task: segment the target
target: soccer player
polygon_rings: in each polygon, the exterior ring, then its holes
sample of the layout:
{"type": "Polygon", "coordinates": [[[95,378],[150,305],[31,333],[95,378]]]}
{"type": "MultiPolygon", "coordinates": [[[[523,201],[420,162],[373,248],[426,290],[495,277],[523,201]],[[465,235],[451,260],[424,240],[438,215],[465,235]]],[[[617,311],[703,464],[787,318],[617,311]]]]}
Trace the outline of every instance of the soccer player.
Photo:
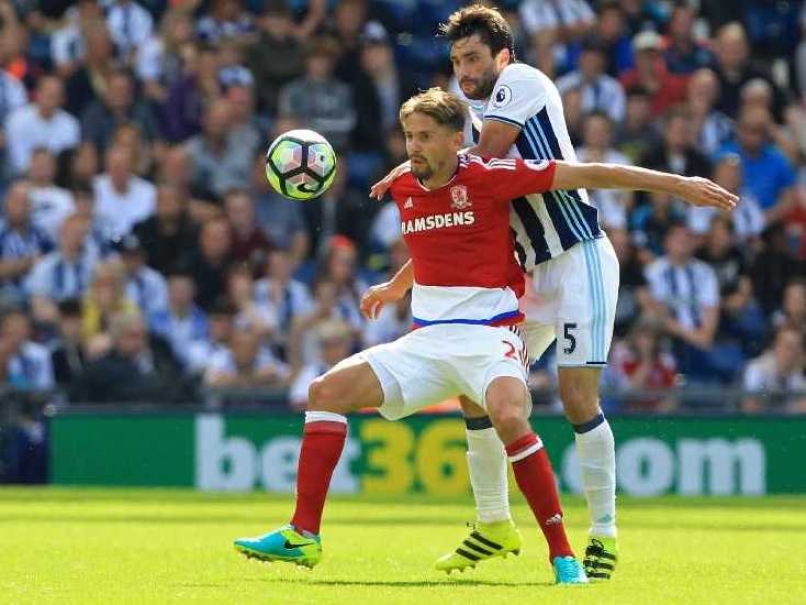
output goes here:
{"type": "MultiPolygon", "coordinates": [[[[512,198],[511,225],[517,259],[525,272],[532,274],[532,283],[542,299],[534,313],[519,327],[531,358],[538,359],[555,338],[559,339],[557,352],[560,395],[567,420],[573,425],[581,471],[581,480],[592,523],[584,563],[590,577],[608,580],[617,562],[615,486],[615,451],[613,433],[599,406],[599,383],[612,337],[618,291],[619,271],[616,255],[598,220],[597,209],[589,204],[586,191],[578,183],[572,187],[555,187],[554,191],[512,198]]],[[[512,32],[499,11],[476,4],[453,12],[441,30],[450,43],[454,74],[464,95],[472,100],[472,137],[476,145],[468,153],[491,158],[555,159],[576,162],[557,88],[545,74],[527,65],[515,63],[512,32]]],[[[465,397],[460,399],[466,420],[470,477],[476,502],[478,522],[472,531],[503,546],[505,551],[519,550],[522,541],[509,512],[505,451],[489,419],[465,397]]],[[[411,284],[411,272],[407,266],[391,282],[372,288],[364,307],[401,298],[411,284]]],[[[461,547],[437,561],[437,569],[448,571],[474,565],[478,562],[465,556],[461,547]]],[[[371,195],[380,199],[398,171],[373,186],[371,195]]],[[[732,201],[691,199],[692,203],[730,209],[732,201]]],[[[605,182],[597,184],[598,189],[617,185],[605,182]]]]}
{"type": "MultiPolygon", "coordinates": [[[[514,258],[514,243],[509,234],[509,200],[528,193],[581,186],[612,187],[648,187],[703,200],[730,200],[734,197],[709,181],[671,176],[635,168],[592,164],[575,165],[551,161],[494,160],[487,162],[474,155],[456,155],[462,145],[466,105],[455,96],[435,88],[407,100],[400,112],[411,167],[392,182],[392,195],[401,213],[404,238],[411,252],[413,277],[412,310],[417,329],[394,342],[372,347],[341,362],[311,384],[297,479],[296,509],[290,524],[261,536],[235,540],[236,549],[248,556],[271,561],[287,561],[311,567],[322,559],[320,525],[329,484],[346,439],[348,413],[370,406],[392,421],[448,397],[467,393],[489,418],[512,463],[515,477],[548,543],[556,581],[564,585],[588,582],[565,536],[562,512],[550,462],[541,442],[529,425],[529,397],[526,381],[526,351],[514,325],[522,320],[517,298],[524,278],[514,258]]],[[[501,550],[503,546],[472,533],[462,550],[471,561],[501,550]]]]}

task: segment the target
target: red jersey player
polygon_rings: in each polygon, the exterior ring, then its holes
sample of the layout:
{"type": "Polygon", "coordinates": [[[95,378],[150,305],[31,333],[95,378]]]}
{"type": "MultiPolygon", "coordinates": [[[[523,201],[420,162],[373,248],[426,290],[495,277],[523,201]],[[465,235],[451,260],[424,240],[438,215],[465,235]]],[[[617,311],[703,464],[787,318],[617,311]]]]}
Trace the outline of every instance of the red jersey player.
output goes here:
{"type": "MultiPolygon", "coordinates": [[[[288,561],[312,567],[321,559],[320,523],[332,473],[340,457],[347,436],[347,413],[372,406],[389,420],[401,419],[428,405],[462,393],[481,403],[506,447],[517,482],[547,540],[557,582],[573,585],[588,581],[567,540],[554,476],[543,444],[528,424],[529,401],[524,362],[527,353],[514,325],[519,322],[517,270],[509,227],[509,200],[530,192],[585,186],[648,187],[703,196],[731,196],[705,179],[689,180],[635,168],[600,165],[572,165],[553,161],[491,160],[456,155],[462,145],[466,106],[455,96],[435,88],[408,100],[399,111],[411,162],[410,170],[395,181],[391,190],[401,213],[403,232],[413,260],[414,285],[412,299],[414,322],[419,328],[393,342],[372,347],[340,363],[311,384],[298,470],[296,508],[290,524],[261,536],[235,540],[236,549],[248,556],[271,561],[288,561]]],[[[488,553],[503,546],[469,537],[468,555],[488,553]]]]}

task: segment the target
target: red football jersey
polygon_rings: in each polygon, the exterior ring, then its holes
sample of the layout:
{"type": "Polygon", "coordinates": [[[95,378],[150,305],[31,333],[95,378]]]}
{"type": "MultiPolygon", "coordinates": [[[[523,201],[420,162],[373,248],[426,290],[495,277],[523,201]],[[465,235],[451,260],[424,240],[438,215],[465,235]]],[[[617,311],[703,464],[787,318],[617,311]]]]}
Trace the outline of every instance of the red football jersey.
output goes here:
{"type": "Polygon", "coordinates": [[[427,190],[410,171],[402,175],[392,183],[391,193],[400,211],[403,235],[412,257],[415,278],[412,305],[415,324],[444,323],[509,324],[522,320],[516,299],[523,294],[523,276],[515,258],[510,228],[510,200],[527,194],[547,191],[552,185],[556,164],[552,161],[525,161],[518,159],[485,160],[474,155],[460,155],[457,173],[448,183],[434,190],[427,190]]]}

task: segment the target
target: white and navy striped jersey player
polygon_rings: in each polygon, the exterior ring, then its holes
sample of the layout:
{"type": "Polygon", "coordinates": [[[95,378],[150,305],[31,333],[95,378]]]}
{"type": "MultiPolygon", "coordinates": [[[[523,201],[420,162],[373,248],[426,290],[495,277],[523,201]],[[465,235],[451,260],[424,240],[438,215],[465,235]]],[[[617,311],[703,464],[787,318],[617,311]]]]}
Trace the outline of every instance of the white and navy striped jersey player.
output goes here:
{"type": "MultiPolygon", "coordinates": [[[[599,224],[597,209],[589,203],[587,192],[583,189],[529,195],[512,201],[511,224],[517,258],[524,271],[532,275],[533,288],[539,295],[539,301],[528,313],[521,330],[531,357],[537,360],[554,340],[558,337],[557,357],[559,366],[601,366],[606,363],[612,337],[619,282],[618,261],[612,246],[599,224]]],[[[507,66],[500,73],[490,98],[484,103],[470,101],[471,113],[466,130],[469,145],[476,145],[484,121],[497,121],[512,125],[520,131],[507,156],[526,159],[558,159],[574,162],[576,157],[564,118],[561,98],[555,85],[545,74],[525,64],[514,63],[507,66]]]]}

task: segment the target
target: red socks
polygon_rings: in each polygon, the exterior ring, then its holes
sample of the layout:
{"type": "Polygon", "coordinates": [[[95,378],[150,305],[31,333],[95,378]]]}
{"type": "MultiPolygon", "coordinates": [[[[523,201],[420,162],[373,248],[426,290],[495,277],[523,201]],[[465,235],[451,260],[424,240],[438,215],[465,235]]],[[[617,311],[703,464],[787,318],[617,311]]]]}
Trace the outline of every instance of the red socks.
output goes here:
{"type": "Polygon", "coordinates": [[[524,495],[548,543],[551,560],[559,556],[575,556],[564,531],[562,510],[560,505],[556,482],[548,456],[539,437],[531,432],[505,447],[512,465],[517,484],[524,495]]]}
{"type": "Polygon", "coordinates": [[[307,412],[306,421],[298,468],[296,509],[291,523],[299,531],[305,531],[315,534],[319,533],[323,510],[333,472],[340,458],[347,435],[347,425],[345,416],[323,412],[307,412]]]}

